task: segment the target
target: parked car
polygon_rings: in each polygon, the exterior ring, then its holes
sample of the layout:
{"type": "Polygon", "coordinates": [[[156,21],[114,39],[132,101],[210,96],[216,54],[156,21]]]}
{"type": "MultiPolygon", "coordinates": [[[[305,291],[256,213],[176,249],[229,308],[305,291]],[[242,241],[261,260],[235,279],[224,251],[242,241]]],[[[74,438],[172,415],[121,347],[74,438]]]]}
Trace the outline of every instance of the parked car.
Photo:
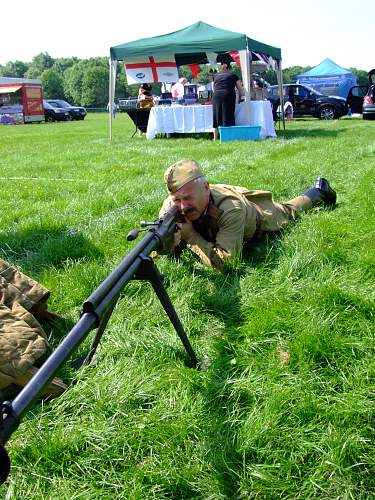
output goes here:
{"type": "Polygon", "coordinates": [[[71,120],[71,117],[68,111],[59,107],[51,105],[50,103],[45,100],[43,100],[43,104],[45,120],[47,122],[62,121],[66,121],[71,120]]]}
{"type": "Polygon", "coordinates": [[[80,106],[74,106],[68,103],[67,101],[58,99],[47,99],[47,102],[53,106],[56,107],[66,110],[69,114],[72,120],[84,120],[84,119],[87,114],[87,112],[85,108],[80,106]]]}
{"type": "MultiPolygon", "coordinates": [[[[344,98],[337,96],[328,96],[323,94],[304,84],[285,84],[283,87],[284,97],[284,101],[290,101],[293,106],[293,116],[300,116],[308,115],[327,120],[340,118],[348,113],[348,106],[344,98]]],[[[277,109],[280,104],[279,88],[276,84],[266,89],[266,95],[272,104],[274,119],[277,119],[277,109]]]]}
{"type": "Polygon", "coordinates": [[[119,98],[118,101],[117,108],[119,112],[125,112],[132,109],[135,109],[137,104],[137,97],[131,97],[127,98],[119,98]]]}
{"type": "Polygon", "coordinates": [[[347,103],[353,113],[362,113],[363,102],[368,90],[369,86],[368,85],[360,86],[355,86],[350,89],[347,98],[347,103]]]}
{"type": "Polygon", "coordinates": [[[363,101],[363,105],[362,109],[363,119],[375,119],[375,84],[373,81],[373,77],[375,74],[375,69],[373,69],[368,73],[369,83],[369,88],[365,96],[363,101]]]}

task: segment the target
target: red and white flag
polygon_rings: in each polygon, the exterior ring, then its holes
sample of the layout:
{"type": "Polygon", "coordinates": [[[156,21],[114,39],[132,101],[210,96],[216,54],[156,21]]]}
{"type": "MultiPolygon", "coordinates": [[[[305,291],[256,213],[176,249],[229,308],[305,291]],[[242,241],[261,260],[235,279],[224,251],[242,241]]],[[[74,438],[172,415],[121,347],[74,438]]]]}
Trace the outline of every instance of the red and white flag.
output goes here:
{"type": "Polygon", "coordinates": [[[135,60],[127,60],[124,64],[128,84],[162,82],[168,83],[173,82],[177,82],[179,78],[175,57],[172,55],[168,55],[164,56],[148,56],[140,57],[135,60]]]}
{"type": "Polygon", "coordinates": [[[232,58],[235,62],[237,66],[241,69],[240,56],[238,51],[231,51],[229,52],[232,58]]]}

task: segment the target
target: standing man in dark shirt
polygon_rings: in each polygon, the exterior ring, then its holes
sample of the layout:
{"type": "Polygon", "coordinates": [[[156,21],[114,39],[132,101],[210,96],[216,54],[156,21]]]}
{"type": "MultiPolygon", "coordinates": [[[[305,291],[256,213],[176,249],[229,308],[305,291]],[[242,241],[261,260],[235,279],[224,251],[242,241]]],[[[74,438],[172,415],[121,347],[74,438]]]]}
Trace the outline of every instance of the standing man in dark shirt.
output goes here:
{"type": "Polygon", "coordinates": [[[243,90],[237,75],[232,72],[230,62],[228,61],[223,61],[220,68],[220,72],[214,75],[213,100],[213,137],[216,141],[218,137],[218,126],[231,126],[235,125],[235,116],[234,118],[236,95],[235,89],[237,86],[239,99],[242,97],[243,90]]]}

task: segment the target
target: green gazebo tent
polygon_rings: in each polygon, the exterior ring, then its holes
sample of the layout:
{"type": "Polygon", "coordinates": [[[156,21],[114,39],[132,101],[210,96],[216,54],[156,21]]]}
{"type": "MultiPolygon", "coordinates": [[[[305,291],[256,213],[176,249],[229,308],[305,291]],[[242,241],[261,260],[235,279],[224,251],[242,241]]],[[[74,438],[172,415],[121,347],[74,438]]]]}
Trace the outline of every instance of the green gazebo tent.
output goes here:
{"type": "MultiPolygon", "coordinates": [[[[245,94],[245,101],[250,102],[250,74],[251,52],[261,53],[277,61],[277,70],[279,83],[281,84],[281,49],[256,41],[243,34],[221,29],[200,21],[185,28],[168,34],[142,39],[119,45],[110,48],[110,69],[109,100],[110,108],[112,108],[115,94],[115,84],[117,65],[118,61],[125,61],[147,55],[153,55],[174,54],[177,66],[196,63],[201,64],[208,62],[206,52],[220,53],[239,50],[245,94]]],[[[112,109],[110,109],[110,138],[112,138],[112,109]]]]}

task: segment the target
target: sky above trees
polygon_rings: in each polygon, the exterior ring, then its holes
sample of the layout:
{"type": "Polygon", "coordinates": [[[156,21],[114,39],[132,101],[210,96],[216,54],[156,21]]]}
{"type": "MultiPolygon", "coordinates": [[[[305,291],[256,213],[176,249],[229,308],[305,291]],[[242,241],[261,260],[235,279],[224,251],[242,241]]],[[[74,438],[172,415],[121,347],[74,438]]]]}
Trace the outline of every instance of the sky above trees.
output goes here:
{"type": "Polygon", "coordinates": [[[305,2],[299,0],[256,2],[241,0],[232,5],[223,6],[217,1],[209,0],[191,5],[187,2],[159,4],[149,0],[143,0],[141,9],[119,0],[109,0],[103,4],[90,8],[86,2],[65,1],[63,7],[58,3],[40,0],[36,3],[21,0],[16,4],[19,11],[16,24],[6,17],[2,20],[0,34],[0,64],[18,60],[30,62],[34,56],[42,52],[48,52],[53,58],[72,57],[84,58],[109,56],[109,47],[141,38],[159,35],[176,31],[200,20],[224,29],[245,33],[252,38],[281,48],[284,68],[295,65],[314,66],[327,57],[346,68],[353,67],[369,71],[374,65],[373,59],[366,48],[370,46],[375,16],[375,0],[362,0],[356,3],[344,3],[340,0],[305,2]]]}

